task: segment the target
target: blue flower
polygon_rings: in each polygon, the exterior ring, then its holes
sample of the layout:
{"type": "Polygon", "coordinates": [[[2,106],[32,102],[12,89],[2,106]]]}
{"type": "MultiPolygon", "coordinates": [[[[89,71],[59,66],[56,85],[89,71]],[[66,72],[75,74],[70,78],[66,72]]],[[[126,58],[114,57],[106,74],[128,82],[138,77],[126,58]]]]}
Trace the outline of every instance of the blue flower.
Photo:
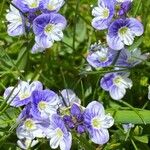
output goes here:
{"type": "Polygon", "coordinates": [[[59,105],[61,108],[62,109],[67,109],[65,108],[70,107],[75,103],[76,103],[80,105],[81,103],[81,101],[73,91],[69,89],[64,89],[60,92],[59,101],[60,101],[59,105]]]}
{"type": "Polygon", "coordinates": [[[27,105],[22,111],[17,119],[17,121],[19,124],[18,128],[17,126],[17,130],[16,132],[19,139],[33,139],[37,137],[38,138],[42,138],[46,136],[46,132],[45,132],[48,127],[50,122],[48,118],[46,119],[42,118],[41,116],[35,117],[33,115],[32,110],[31,103],[27,105]]]}
{"type": "Polygon", "coordinates": [[[101,103],[94,101],[90,103],[89,103],[85,110],[84,115],[84,122],[86,126],[87,130],[89,133],[89,134],[91,141],[97,144],[102,144],[100,145],[107,143],[109,139],[109,135],[108,128],[110,128],[114,123],[114,122],[113,118],[109,115],[105,115],[105,111],[103,105],[101,103]]]}
{"type": "Polygon", "coordinates": [[[47,14],[42,14],[37,17],[33,22],[33,30],[35,35],[35,39],[36,43],[38,43],[40,47],[45,48],[49,48],[53,45],[54,41],[59,41],[63,38],[63,34],[62,30],[66,27],[66,20],[62,15],[54,13],[51,13],[47,14]]]}
{"type": "Polygon", "coordinates": [[[69,133],[65,125],[63,120],[62,119],[59,115],[54,114],[54,116],[53,114],[50,121],[50,125],[47,131],[47,135],[48,133],[47,137],[50,138],[50,146],[52,149],[56,149],[59,146],[61,150],[70,150],[71,148],[72,140],[72,136],[70,132],[69,133]]]}
{"type": "Polygon", "coordinates": [[[126,13],[130,10],[132,5],[131,1],[126,1],[122,3],[121,4],[120,9],[118,13],[120,15],[118,16],[122,16],[126,15],[126,13]]]}
{"type": "Polygon", "coordinates": [[[8,104],[9,102],[11,106],[19,107],[20,106],[26,105],[32,101],[32,96],[31,96],[33,91],[36,90],[42,90],[43,88],[43,84],[42,86],[41,82],[37,81],[33,81],[30,85],[29,83],[24,81],[20,81],[18,85],[16,86],[18,87],[9,87],[5,90],[4,95],[4,99],[6,99],[8,104]]]}
{"type": "Polygon", "coordinates": [[[53,11],[58,12],[65,2],[64,0],[43,0],[42,2],[41,0],[42,9],[47,10],[45,11],[52,12],[53,11]]]}
{"type": "Polygon", "coordinates": [[[7,31],[10,36],[17,36],[25,34],[25,20],[23,16],[14,6],[10,5],[10,11],[7,13],[6,18],[6,19],[9,23],[7,27],[8,28],[7,31]]]}
{"type": "Polygon", "coordinates": [[[17,6],[21,11],[25,13],[32,12],[33,12],[37,11],[40,6],[40,1],[42,0],[13,0],[13,4],[17,6]]]}
{"type": "Polygon", "coordinates": [[[102,88],[106,91],[109,91],[110,97],[111,95],[112,99],[117,100],[119,100],[123,98],[126,92],[126,88],[127,89],[129,88],[130,90],[132,86],[132,82],[131,79],[128,78],[129,74],[130,73],[109,73],[107,74],[101,79],[100,84],[102,88]]]}
{"type": "Polygon", "coordinates": [[[114,59],[115,58],[111,49],[107,47],[98,47],[100,48],[96,51],[92,51],[88,54],[87,59],[88,63],[93,67],[96,68],[107,67],[111,65],[113,63],[114,59]]]}
{"type": "Polygon", "coordinates": [[[44,119],[49,118],[49,116],[55,113],[57,113],[58,101],[57,102],[58,97],[56,93],[50,90],[46,89],[46,90],[33,91],[32,96],[32,105],[31,103],[32,107],[31,109],[32,115],[35,117],[33,118],[38,118],[40,117],[44,119]]]}
{"type": "Polygon", "coordinates": [[[94,17],[94,19],[92,21],[92,25],[95,29],[100,30],[107,29],[109,26],[114,15],[115,11],[114,7],[115,7],[114,1],[112,0],[98,0],[98,7],[94,7],[93,11],[92,9],[92,14],[94,17]]]}
{"type": "MultiPolygon", "coordinates": [[[[42,125],[44,124],[42,120],[37,120],[33,118],[27,118],[17,127],[16,134],[17,132],[17,137],[20,139],[25,139],[23,138],[29,139],[33,139],[37,137],[38,138],[42,138],[46,136],[44,132],[46,128],[46,125],[42,125]]],[[[48,125],[47,126],[48,128],[48,125]]]]}
{"type": "Polygon", "coordinates": [[[135,36],[141,36],[143,34],[144,30],[143,31],[143,26],[137,19],[131,18],[128,18],[124,19],[118,19],[111,23],[111,24],[108,29],[107,42],[110,48],[114,49],[115,50],[120,50],[124,48],[124,45],[132,45],[134,40],[135,36]]]}
{"type": "Polygon", "coordinates": [[[124,69],[121,67],[133,67],[141,63],[143,63],[141,62],[147,59],[147,54],[142,54],[140,49],[137,48],[135,49],[131,51],[130,51],[127,49],[122,49],[116,62],[115,66],[120,67],[118,68],[124,69]]]}
{"type": "Polygon", "coordinates": [[[79,134],[83,134],[81,133],[85,132],[85,127],[83,121],[83,111],[81,107],[74,103],[71,107],[70,112],[70,114],[66,115],[63,116],[63,119],[67,127],[71,129],[75,129],[79,134]]]}
{"type": "Polygon", "coordinates": [[[122,125],[125,132],[126,133],[132,128],[134,127],[134,124],[130,123],[126,124],[124,124],[122,125]]]}

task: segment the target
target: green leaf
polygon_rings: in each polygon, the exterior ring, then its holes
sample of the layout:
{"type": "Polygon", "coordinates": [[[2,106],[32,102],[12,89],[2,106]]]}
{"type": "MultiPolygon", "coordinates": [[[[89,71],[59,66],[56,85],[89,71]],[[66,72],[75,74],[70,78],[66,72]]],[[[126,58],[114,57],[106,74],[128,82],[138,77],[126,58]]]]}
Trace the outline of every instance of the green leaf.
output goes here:
{"type": "Polygon", "coordinates": [[[148,136],[146,135],[142,135],[144,136],[134,136],[134,140],[135,138],[138,142],[139,141],[143,143],[146,143],[146,145],[149,141],[148,136]]]}

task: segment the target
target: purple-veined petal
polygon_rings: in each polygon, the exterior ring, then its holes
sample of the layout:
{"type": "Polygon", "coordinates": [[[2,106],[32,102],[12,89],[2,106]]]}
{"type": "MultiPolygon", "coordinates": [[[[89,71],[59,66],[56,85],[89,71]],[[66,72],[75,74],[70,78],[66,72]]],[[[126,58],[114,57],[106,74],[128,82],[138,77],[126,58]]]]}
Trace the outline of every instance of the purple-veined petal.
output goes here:
{"type": "Polygon", "coordinates": [[[111,97],[113,98],[111,99],[117,100],[121,100],[124,96],[126,92],[126,89],[124,88],[120,88],[114,85],[115,86],[112,86],[109,92],[111,97]]]}

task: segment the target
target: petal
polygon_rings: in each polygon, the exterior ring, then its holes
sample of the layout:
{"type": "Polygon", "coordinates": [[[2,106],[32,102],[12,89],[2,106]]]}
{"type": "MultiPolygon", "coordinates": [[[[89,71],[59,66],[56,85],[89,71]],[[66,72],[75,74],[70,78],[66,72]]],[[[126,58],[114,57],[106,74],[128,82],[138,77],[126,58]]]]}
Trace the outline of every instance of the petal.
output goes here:
{"type": "Polygon", "coordinates": [[[90,139],[96,144],[100,144],[101,145],[107,143],[109,139],[109,133],[107,129],[102,129],[96,130],[98,129],[93,129],[90,133],[89,131],[90,135],[90,139]]]}
{"type": "Polygon", "coordinates": [[[120,88],[114,85],[115,86],[112,86],[109,92],[111,97],[113,98],[111,99],[118,100],[119,100],[123,98],[126,92],[125,88],[120,88]]]}
{"type": "Polygon", "coordinates": [[[63,32],[59,29],[55,28],[57,29],[53,29],[55,30],[51,33],[51,38],[56,41],[60,41],[63,37],[63,32]]]}
{"type": "Polygon", "coordinates": [[[35,43],[33,47],[32,48],[31,53],[35,54],[36,53],[45,51],[45,48],[39,46],[39,44],[35,43]]]}
{"type": "Polygon", "coordinates": [[[59,145],[60,144],[60,140],[56,135],[54,136],[50,139],[50,146],[52,149],[56,149],[59,145]]]}
{"type": "Polygon", "coordinates": [[[102,104],[96,101],[92,101],[92,102],[88,104],[85,110],[85,113],[84,113],[86,116],[86,113],[91,114],[93,116],[100,116],[100,117],[104,116],[105,110],[104,112],[104,108],[102,104]]]}
{"type": "Polygon", "coordinates": [[[81,102],[81,101],[72,90],[68,89],[63,89],[65,90],[62,90],[60,94],[61,94],[63,101],[65,104],[65,105],[70,106],[74,103],[80,104],[81,102]]]}
{"type": "Polygon", "coordinates": [[[104,129],[109,128],[114,124],[114,118],[113,120],[112,116],[108,115],[105,115],[104,119],[102,121],[102,126],[101,124],[102,128],[106,128],[104,129]]]}
{"type": "Polygon", "coordinates": [[[60,149],[63,150],[70,150],[71,149],[72,141],[72,136],[70,132],[69,132],[68,136],[66,136],[63,138],[64,139],[60,141],[60,149]]]}
{"type": "Polygon", "coordinates": [[[71,111],[71,115],[76,116],[80,115],[81,114],[81,110],[79,106],[75,104],[73,104],[70,111],[71,111]]]}
{"type": "Polygon", "coordinates": [[[43,88],[43,86],[41,82],[37,81],[33,81],[30,85],[30,89],[31,91],[38,90],[42,90],[43,88]]]}
{"type": "Polygon", "coordinates": [[[102,19],[98,17],[94,18],[92,21],[92,25],[95,29],[100,30],[102,30],[107,29],[110,23],[110,19],[102,19]]]}
{"type": "Polygon", "coordinates": [[[144,28],[141,22],[134,18],[130,18],[128,19],[129,21],[129,26],[128,26],[133,33],[137,36],[141,36],[143,34],[144,30],[144,28]]]}
{"type": "Polygon", "coordinates": [[[109,73],[107,74],[101,79],[100,84],[100,85],[104,90],[109,91],[109,90],[111,87],[112,85],[113,87],[113,82],[114,74],[113,73],[109,73]]]}
{"type": "Polygon", "coordinates": [[[35,37],[35,41],[40,44],[39,45],[39,46],[44,48],[48,48],[52,47],[54,41],[51,40],[46,36],[42,34],[43,35],[37,36],[35,37]]]}
{"type": "Polygon", "coordinates": [[[121,40],[117,35],[115,36],[110,36],[108,33],[107,38],[107,42],[110,48],[112,48],[114,50],[120,50],[124,48],[124,44],[121,40]]]}

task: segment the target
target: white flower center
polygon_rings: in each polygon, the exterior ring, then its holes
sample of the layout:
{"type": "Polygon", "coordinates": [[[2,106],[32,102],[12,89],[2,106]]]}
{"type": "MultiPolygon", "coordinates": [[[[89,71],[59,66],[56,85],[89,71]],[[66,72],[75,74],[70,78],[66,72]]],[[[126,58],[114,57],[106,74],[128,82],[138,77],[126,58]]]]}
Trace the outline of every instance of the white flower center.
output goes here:
{"type": "Polygon", "coordinates": [[[117,85],[121,83],[122,81],[122,80],[121,76],[117,76],[116,79],[115,77],[113,81],[115,85],[117,85]]]}
{"type": "Polygon", "coordinates": [[[27,119],[24,123],[25,126],[27,130],[32,130],[36,129],[36,125],[32,119],[27,119]]]}
{"type": "Polygon", "coordinates": [[[29,97],[30,97],[31,94],[27,91],[26,91],[23,93],[20,92],[19,95],[20,100],[23,100],[29,97]]]}
{"type": "Polygon", "coordinates": [[[46,109],[47,103],[44,101],[40,101],[38,105],[39,110],[42,111],[46,109]]]}
{"type": "Polygon", "coordinates": [[[107,61],[107,52],[100,52],[98,53],[99,59],[102,63],[103,62],[107,61]]]}
{"type": "Polygon", "coordinates": [[[56,131],[56,135],[59,139],[63,137],[64,134],[60,128],[57,128],[56,131]]]}
{"type": "Polygon", "coordinates": [[[124,26],[125,27],[121,27],[118,31],[118,35],[123,42],[127,45],[132,45],[132,44],[134,40],[135,35],[134,37],[134,35],[128,27],[124,26]]]}
{"type": "Polygon", "coordinates": [[[108,8],[105,8],[105,10],[104,8],[102,13],[103,19],[105,19],[109,17],[110,12],[108,8]]]}
{"type": "Polygon", "coordinates": [[[25,2],[23,3],[27,4],[30,9],[37,8],[39,5],[39,0],[25,0],[25,2]]]}
{"type": "Polygon", "coordinates": [[[47,9],[51,11],[54,10],[55,10],[55,6],[54,6],[49,3],[47,6],[47,9]]]}
{"type": "Polygon", "coordinates": [[[94,117],[91,122],[93,127],[97,129],[101,128],[101,121],[99,117],[94,117]]]}
{"type": "Polygon", "coordinates": [[[54,24],[50,24],[46,25],[44,30],[46,35],[48,35],[52,32],[54,28],[54,24]]]}
{"type": "Polygon", "coordinates": [[[127,34],[128,30],[128,27],[121,27],[119,30],[119,34],[122,36],[127,34]]]}

